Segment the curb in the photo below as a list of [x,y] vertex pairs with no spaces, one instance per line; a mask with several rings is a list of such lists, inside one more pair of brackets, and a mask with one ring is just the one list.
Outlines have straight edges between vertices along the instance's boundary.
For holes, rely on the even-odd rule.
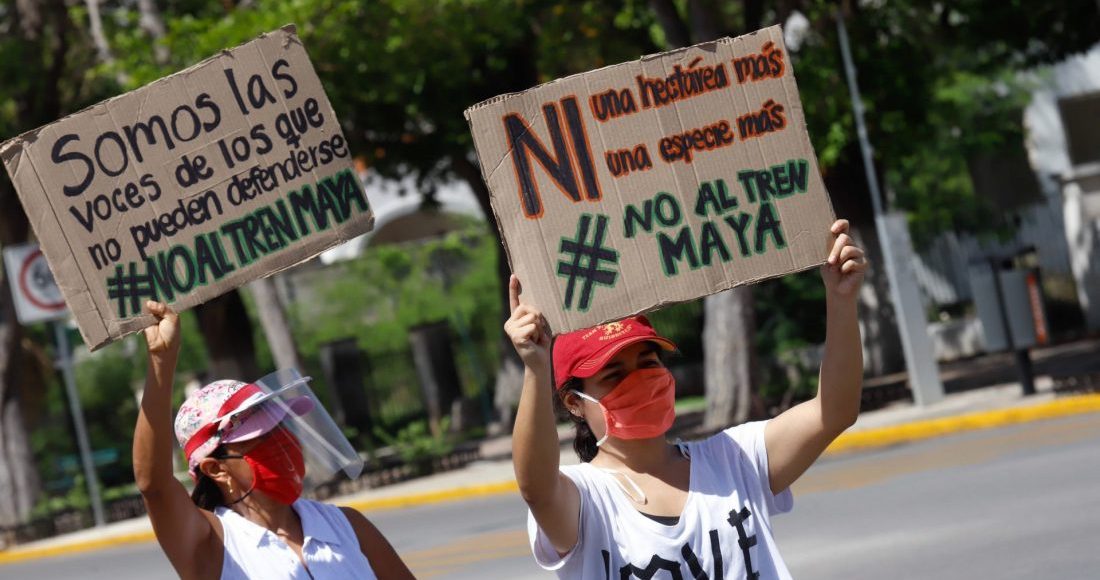
[[[342,504],[360,511],[375,511],[428,505],[472,498],[499,495],[518,491],[517,481],[510,480],[494,483],[465,486],[444,490],[409,494],[385,498],[347,502]],[[0,551],[0,566],[31,560],[74,554],[127,545],[140,544],[155,541],[155,534],[150,530],[97,539],[82,541],[39,548],[32,548],[21,550],[17,547],[10,551]]]
[[11,564],[26,561],[99,550],[127,545],[146,543],[155,540],[155,536],[151,530],[120,535],[111,537],[88,540],[39,548],[32,548],[21,550],[17,547],[9,551],[0,551],[0,565]]
[[376,499],[353,501],[342,504],[360,511],[367,512],[425,505],[456,501],[478,497],[500,495],[513,492],[518,492],[518,484],[514,479],[495,483],[464,486],[445,490],[426,492]]
[[826,450],[827,455],[886,447],[953,434],[993,428],[1041,420],[1089,413],[1100,412],[1100,394],[1074,396],[1034,405],[987,411],[982,411],[935,419],[917,421],[893,426],[867,429],[863,431],[847,432],[838,437]]
[[[979,412],[841,434],[824,452],[830,455],[881,448],[953,434],[987,429],[1048,419],[1100,412],[1100,394],[1075,396],[1029,406]],[[513,480],[458,487],[451,489],[348,502],[344,505],[366,512],[434,504],[518,492],[518,484]],[[0,565],[61,555],[67,555],[113,547],[151,542],[156,539],[151,530],[116,536],[39,548],[0,550]]]

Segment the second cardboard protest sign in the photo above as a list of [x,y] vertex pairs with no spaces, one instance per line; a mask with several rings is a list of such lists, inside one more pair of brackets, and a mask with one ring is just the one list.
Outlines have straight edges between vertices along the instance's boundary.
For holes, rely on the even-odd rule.
[[94,348],[148,325],[150,318],[141,314],[146,299],[170,302],[181,310],[203,302],[254,279],[290,267],[372,227],[374,217],[352,166],[351,155],[337,120],[306,53],[291,26],[222,53],[188,69],[4,143],[0,151],[56,279],[88,345]]
[[521,93],[496,97],[466,111],[494,210],[513,269],[524,283],[524,299],[540,307],[556,332],[569,331],[822,264],[834,216],[806,130],[791,64],[785,51],[779,26],[734,39],[723,39],[561,79]]

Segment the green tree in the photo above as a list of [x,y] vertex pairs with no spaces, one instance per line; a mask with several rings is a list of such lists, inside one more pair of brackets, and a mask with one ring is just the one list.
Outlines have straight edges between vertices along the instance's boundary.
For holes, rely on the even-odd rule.
[[[133,87],[142,76],[125,74],[125,68],[109,51],[97,50],[96,43],[105,39],[95,34],[92,15],[83,6],[56,0],[0,0],[0,139],[6,140]],[[22,401],[41,395],[32,391],[46,389],[45,381],[26,380],[27,369],[42,347],[33,343],[17,322],[8,279],[0,280],[0,526],[13,525],[27,519],[38,492],[38,477],[23,421]],[[212,351],[212,369],[255,369],[250,327],[239,296],[234,292],[198,309],[201,327]],[[29,223],[6,172],[0,179],[0,246],[23,243],[32,238]],[[137,1],[145,15],[155,14],[155,6],[151,0]],[[149,44],[152,38],[146,28],[134,27],[143,32],[129,37]],[[126,14],[124,7],[102,6],[113,14]],[[225,374],[252,376],[255,372],[229,372]]]
[[[166,67],[155,64],[150,37],[123,26],[112,41],[127,58],[118,64],[135,79],[146,80],[287,22],[296,22],[353,144],[377,171],[390,176],[414,175],[426,200],[441,181],[464,178],[476,192],[495,233],[488,195],[475,162],[463,109],[483,99],[668,47],[744,32],[786,20],[796,9],[808,18],[811,30],[794,58],[808,123],[838,214],[853,220],[857,235],[875,263],[881,262],[836,43],[834,11],[847,15],[869,110],[872,137],[890,196],[889,205],[909,211],[917,240],[944,229],[987,228],[992,210],[974,196],[965,170],[968,156],[1019,139],[1021,93],[1016,71],[1085,48],[1095,40],[1097,15],[1094,0],[1042,3],[980,0],[946,3],[924,0],[871,3],[836,2],[824,0],[670,0],[598,2],[447,0],[387,0],[363,4],[347,0],[268,0],[240,6],[184,3],[165,16],[168,30],[162,42],[173,58]],[[876,268],[868,282],[864,323],[873,371],[898,369],[900,358],[884,277]],[[518,365],[505,347],[498,391],[518,383]],[[747,290],[737,298],[744,317],[752,312]],[[502,280],[509,269],[503,256],[497,266]]]
[[496,295],[496,238],[485,232],[482,225],[471,221],[466,227],[437,240],[396,245],[376,245],[356,259],[335,266],[310,288],[314,295],[295,304],[296,332],[307,360],[313,360],[324,343],[353,337],[368,357],[370,372],[368,392],[382,425],[389,427],[422,410],[413,360],[407,354],[411,327],[447,320],[462,347],[454,351],[465,392],[471,398],[484,396],[486,366],[491,368],[500,344],[484,337],[494,337],[499,328]]
[[[462,178],[476,191],[495,234],[487,193],[473,154],[463,109],[480,100],[668,47],[783,22],[796,9],[809,19],[809,33],[793,57],[809,129],[838,213],[851,219],[873,260],[879,254],[836,43],[833,11],[840,10],[848,20],[869,114],[871,136],[892,206],[908,210],[917,239],[945,229],[987,228],[997,213],[974,195],[965,171],[968,157],[1020,139],[1019,111],[1025,88],[1018,72],[1086,48],[1096,41],[1100,23],[1095,0],[1040,3],[1008,0],[854,2],[817,0],[552,1],[548,0],[263,0],[214,3],[185,0],[171,2],[109,0],[98,4],[99,20],[86,7],[53,0],[0,0],[0,135],[11,136],[198,61],[222,49],[292,21],[297,23],[351,143],[377,171],[389,176],[414,176],[426,201],[441,182]],[[15,324],[9,288],[0,290],[0,523],[24,518],[37,485],[20,416],[20,375],[29,351],[22,346],[28,334]],[[233,294],[202,325],[213,365],[222,361],[247,361],[254,346],[239,295]],[[28,225],[8,180],[0,178],[0,244],[20,243],[29,237]],[[866,342],[874,348],[896,341],[887,307],[865,308]],[[502,344],[499,393],[519,384],[511,349]],[[867,304],[887,304],[883,276],[871,275]],[[881,348],[875,369],[890,369],[889,348]],[[503,284],[496,284],[498,314],[504,311]],[[503,257],[496,264],[498,283],[508,271]],[[503,395],[500,407],[507,412],[510,398]],[[248,369],[227,374],[255,375]]]
[[[53,120],[73,107],[94,98],[101,92],[101,84],[75,73],[89,60],[78,48],[80,35],[66,5],[59,0],[0,1],[0,102],[0,136],[12,136]],[[0,284],[0,526],[10,526],[24,521],[29,515],[38,491],[38,478],[23,422],[22,401],[30,396],[25,390],[44,386],[24,379],[26,364],[32,353],[24,341],[26,335],[17,322],[9,281],[5,277]],[[25,242],[30,234],[29,224],[6,174],[0,181],[0,247]]]
[[[456,178],[467,182],[476,194],[492,234],[498,232],[486,188],[474,156],[470,134],[463,113],[467,106],[503,93],[521,90],[568,73],[579,72],[654,51],[648,28],[629,2],[580,2],[460,0],[385,0],[366,3],[350,0],[318,0],[295,2],[269,0],[230,9],[213,5],[191,10],[185,18],[165,13],[166,33],[161,41],[172,57],[164,66],[155,64],[149,38],[124,27],[115,32],[119,66],[137,82],[152,80],[165,72],[289,22],[295,22],[353,147],[382,175],[393,177],[413,176],[429,205],[439,184]],[[517,400],[522,370],[510,346],[500,349],[502,359],[496,387],[503,426],[511,427],[510,410]],[[499,284],[496,291],[501,317],[507,314],[506,280],[510,270],[503,253],[497,262]],[[506,345],[503,332],[497,331],[502,346]]]
[[974,194],[966,166],[971,156],[1021,142],[1022,110],[1027,88],[1018,75],[1023,69],[1084,49],[1097,40],[1097,5],[1089,0],[1055,3],[969,1],[949,3],[915,0],[906,2],[860,3],[802,2],[799,6],[811,23],[810,32],[794,61],[809,127],[837,213],[852,220],[857,238],[872,260],[861,314],[871,370],[878,373],[901,369],[900,348],[884,273],[881,248],[875,229],[846,85],[839,62],[834,14],[838,10],[846,17],[867,114],[869,132],[888,208],[906,210],[917,245],[944,230],[991,232],[1007,221],[1004,214]]

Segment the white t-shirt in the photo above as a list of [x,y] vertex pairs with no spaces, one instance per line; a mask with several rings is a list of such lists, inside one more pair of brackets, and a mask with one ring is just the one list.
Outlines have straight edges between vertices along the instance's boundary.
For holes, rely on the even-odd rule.
[[638,512],[613,475],[586,463],[560,468],[576,485],[580,493],[580,519],[578,544],[568,553],[560,557],[530,513],[527,521],[535,561],[545,569],[555,571],[559,578],[611,580],[635,578],[733,580],[785,580],[791,577],[776,547],[769,516],[790,511],[794,499],[789,489],[774,496],[770,490],[764,434],[765,420],[731,428],[704,440],[684,444],[691,460],[689,494],[678,524],[669,526],[655,521]]

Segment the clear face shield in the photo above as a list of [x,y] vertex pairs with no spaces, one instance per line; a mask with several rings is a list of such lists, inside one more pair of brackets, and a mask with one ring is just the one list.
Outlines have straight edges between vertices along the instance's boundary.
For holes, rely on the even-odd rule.
[[247,441],[265,435],[277,427],[281,427],[290,433],[300,445],[305,464],[304,488],[309,489],[332,480],[341,472],[350,479],[358,478],[364,467],[364,462],[309,387],[310,377],[302,377],[296,369],[281,369],[254,382],[255,391],[233,411],[216,419],[224,443]]

